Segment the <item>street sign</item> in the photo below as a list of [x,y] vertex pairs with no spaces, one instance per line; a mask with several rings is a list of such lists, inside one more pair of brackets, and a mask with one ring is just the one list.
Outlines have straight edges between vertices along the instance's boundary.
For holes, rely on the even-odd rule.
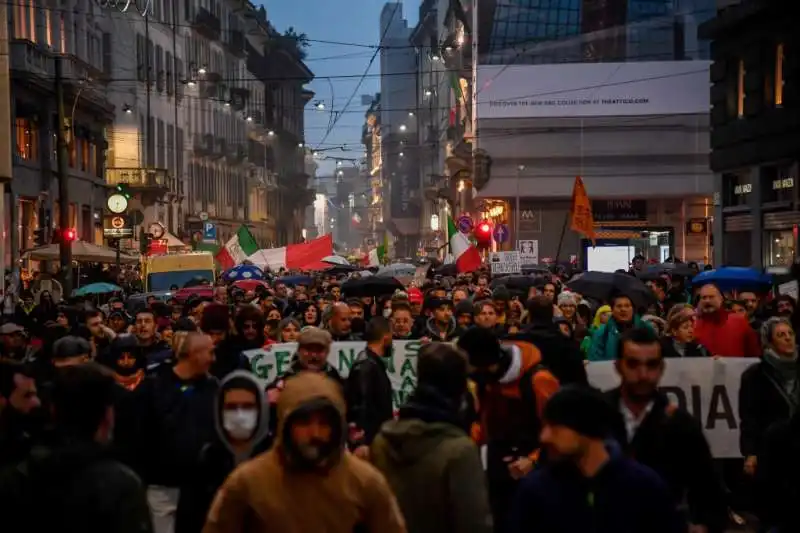
[[539,264],[539,257],[538,240],[519,240],[517,248],[520,253],[520,256],[522,264],[530,265]]
[[115,216],[111,218],[111,227],[115,229],[119,229],[125,227],[125,220],[123,217],[119,216]]
[[492,274],[522,274],[522,265],[519,252],[515,251],[509,252],[493,252],[490,256],[490,265]]
[[133,236],[133,228],[129,227],[125,227],[117,228],[111,227],[113,228],[104,228],[104,237],[109,238],[125,238]]
[[217,228],[215,224],[210,222],[204,222],[203,227],[203,240],[209,242],[216,242],[217,238]]
[[208,220],[209,216],[207,212],[200,212],[198,216],[201,221],[204,222]]
[[500,223],[495,225],[493,232],[493,236],[494,240],[498,243],[505,243],[509,239],[510,233],[508,226],[504,224]]
[[474,227],[474,223],[472,219],[469,215],[463,215],[458,218],[457,223],[457,229],[462,233],[466,234],[471,232]]

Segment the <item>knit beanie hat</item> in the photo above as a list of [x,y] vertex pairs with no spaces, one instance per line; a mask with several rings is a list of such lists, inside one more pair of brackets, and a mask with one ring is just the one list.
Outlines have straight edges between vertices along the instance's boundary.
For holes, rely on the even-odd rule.
[[491,329],[476,327],[468,330],[457,340],[458,347],[467,353],[469,362],[473,367],[482,368],[499,363],[503,355],[500,342],[497,336]]
[[620,416],[599,390],[583,386],[568,385],[563,387],[550,398],[545,406],[543,417],[545,423],[569,428],[582,435],[590,438],[603,439],[609,436],[614,428],[616,419]]
[[454,315],[457,317],[468,313],[471,317],[474,313],[474,306],[472,302],[466,299],[459,302],[455,307],[454,311]]
[[227,332],[230,328],[230,314],[229,307],[224,304],[210,304],[204,308],[201,320],[200,329],[204,332]]

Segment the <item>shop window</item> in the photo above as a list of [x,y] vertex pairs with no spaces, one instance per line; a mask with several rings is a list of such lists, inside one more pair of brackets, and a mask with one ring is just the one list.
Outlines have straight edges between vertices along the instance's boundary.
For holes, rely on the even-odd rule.
[[792,230],[781,230],[777,231],[768,231],[764,233],[763,243],[764,251],[764,267],[777,266],[788,266],[792,264],[794,258],[795,248],[794,238]]
[[76,168],[77,156],[77,140],[73,136],[72,142],[69,143],[68,156],[68,166],[71,168]]
[[729,173],[723,174],[723,192],[724,200],[723,207],[729,207],[744,206],[748,205],[748,196],[753,193],[753,189],[754,185],[751,180],[749,170],[741,173]]
[[784,43],[779,43],[776,47],[775,66],[774,102],[776,106],[781,106],[783,102],[784,76]]
[[744,115],[744,106],[746,94],[745,93],[745,79],[746,73],[744,61],[740,60],[738,64],[737,76],[736,109],[738,118],[742,118]]
[[773,202],[784,202],[793,201],[796,178],[792,173],[791,166],[787,165],[783,166],[779,165],[762,167],[760,171],[760,176],[762,201],[766,203]]
[[15,121],[15,130],[16,152],[21,159],[31,161],[35,161],[38,157],[38,148],[39,134],[37,124],[29,119],[25,118],[17,118]]
[[88,140],[84,138],[85,139],[79,139],[80,151],[80,170],[84,172],[89,171],[90,167],[90,144]]

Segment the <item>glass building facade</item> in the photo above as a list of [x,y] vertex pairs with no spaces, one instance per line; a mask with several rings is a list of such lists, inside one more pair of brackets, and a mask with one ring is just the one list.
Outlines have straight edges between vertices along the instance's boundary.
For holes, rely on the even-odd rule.
[[707,59],[709,55],[709,43],[697,40],[697,26],[715,15],[715,0],[497,0],[480,4],[479,18],[488,17],[492,23],[483,22],[480,27],[490,35],[479,35],[482,64],[548,64],[552,63],[644,61]]

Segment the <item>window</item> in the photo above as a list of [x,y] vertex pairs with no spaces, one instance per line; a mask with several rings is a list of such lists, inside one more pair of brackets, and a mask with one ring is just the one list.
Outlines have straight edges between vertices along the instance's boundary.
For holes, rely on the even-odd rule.
[[744,61],[740,60],[738,64],[737,77],[737,91],[736,95],[737,99],[737,118],[743,118],[745,111],[745,100],[746,96],[745,91],[745,79],[746,73]]
[[155,47],[155,63],[156,85],[156,89],[160,92],[164,90],[164,57],[163,48],[157,44]]
[[103,70],[107,75],[111,75],[113,70],[112,39],[111,33],[105,31],[102,36],[102,48],[103,60],[102,62]]
[[784,47],[783,43],[779,43],[776,48],[775,65],[775,76],[774,99],[775,106],[781,106],[783,102],[784,76]]
[[153,43],[149,38],[146,42],[145,71],[146,81],[151,84],[153,81],[153,72],[152,72],[154,60],[154,48]]
[[16,153],[22,160],[35,161],[38,156],[38,148],[39,134],[37,124],[29,119],[25,118],[16,118],[15,124]]
[[146,77],[145,75],[146,61],[146,49],[145,40],[143,36],[137,33],[136,38],[136,51],[137,73],[137,77],[138,81],[145,81]]
[[166,66],[166,90],[167,94],[171,96],[174,91],[173,82],[174,84],[173,77],[174,63],[172,53],[168,51],[166,53],[165,68]]
[[76,168],[77,156],[77,139],[73,137],[72,142],[69,143],[68,160],[68,166],[71,168]]
[[84,172],[88,172],[90,168],[89,162],[90,158],[90,142],[86,137],[78,139],[80,147],[80,170]]
[[162,169],[166,167],[165,156],[166,143],[165,140],[165,124],[163,120],[157,118],[157,141],[156,152],[157,156],[156,163],[157,168],[162,168]]
[[764,267],[777,266],[790,266],[793,262],[795,246],[793,232],[790,230],[781,230],[779,231],[771,231],[765,232],[763,236],[764,258]]

